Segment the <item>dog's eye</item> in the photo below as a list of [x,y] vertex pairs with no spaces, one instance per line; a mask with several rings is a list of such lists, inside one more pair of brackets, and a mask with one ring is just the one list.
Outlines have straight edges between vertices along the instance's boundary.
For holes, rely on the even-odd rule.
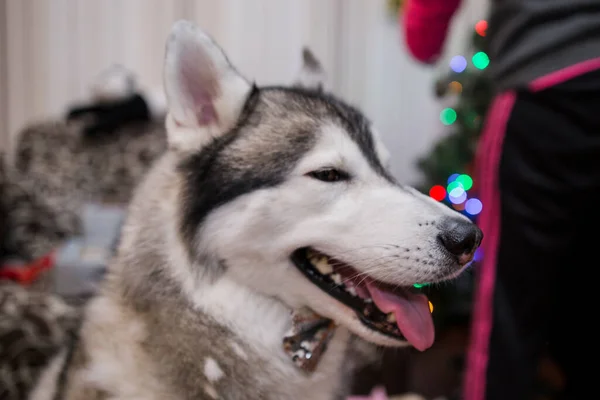
[[315,171],[308,173],[308,176],[326,182],[334,182],[341,181],[349,179],[349,175],[344,172],[334,169],[324,169],[322,170]]

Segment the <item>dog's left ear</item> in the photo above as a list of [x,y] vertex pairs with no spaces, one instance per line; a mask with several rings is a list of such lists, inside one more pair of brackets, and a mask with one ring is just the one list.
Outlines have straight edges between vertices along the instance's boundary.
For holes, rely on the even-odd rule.
[[167,42],[164,69],[164,84],[168,106],[167,125],[169,144],[172,148],[187,151],[197,149],[213,139],[229,131],[237,121],[252,87],[249,82],[235,70],[220,47],[204,32],[190,21],[177,21],[173,26]]
[[294,85],[314,89],[320,91],[324,89],[326,79],[326,75],[322,66],[319,61],[309,48],[305,47],[302,52],[302,66]]

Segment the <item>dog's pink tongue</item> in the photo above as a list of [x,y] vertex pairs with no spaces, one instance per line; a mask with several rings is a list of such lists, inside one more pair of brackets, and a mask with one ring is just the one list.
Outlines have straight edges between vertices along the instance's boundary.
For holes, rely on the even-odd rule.
[[423,295],[406,292],[401,296],[385,290],[377,286],[373,283],[368,283],[367,287],[376,306],[385,313],[393,312],[396,318],[397,326],[407,340],[418,350],[423,351],[432,346],[435,335],[433,322],[430,311],[427,297]]

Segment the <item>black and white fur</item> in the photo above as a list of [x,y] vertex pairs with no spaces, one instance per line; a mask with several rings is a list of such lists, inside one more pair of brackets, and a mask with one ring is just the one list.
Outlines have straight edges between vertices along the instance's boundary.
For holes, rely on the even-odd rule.
[[[437,238],[449,221],[465,223],[463,217],[412,189],[398,184],[386,169],[389,155],[368,119],[349,105],[308,85],[258,88],[241,75],[211,38],[189,21],[175,23],[166,46],[164,81],[170,111],[166,119],[169,148],[136,191],[123,232],[120,247],[100,294],[89,306],[79,340],[70,351],[61,352],[32,398],[49,400],[58,392],[65,400],[94,399],[338,399],[347,394],[349,372],[367,343],[389,346],[407,345],[363,326],[354,312],[309,282],[294,266],[289,257],[294,250],[308,245],[350,264],[370,277],[397,285],[437,281],[457,275],[462,268],[442,247]],[[314,373],[308,374],[296,367],[282,349],[282,337],[290,327],[290,311],[305,306],[339,323],[336,333]],[[310,176],[311,172],[329,168],[341,170],[349,179],[337,182],[323,182]],[[61,369],[63,380],[53,380]]]

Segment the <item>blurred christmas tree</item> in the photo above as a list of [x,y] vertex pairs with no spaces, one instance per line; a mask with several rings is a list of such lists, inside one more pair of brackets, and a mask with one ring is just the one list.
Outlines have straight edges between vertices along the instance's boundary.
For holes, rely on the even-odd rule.
[[[450,106],[442,110],[440,117],[441,123],[449,130],[433,148],[430,152],[418,161],[418,166],[424,177],[419,189],[427,193],[436,185],[440,185],[447,189],[449,184],[448,179],[452,174],[470,174],[476,146],[481,132],[483,119],[492,96],[491,86],[485,70],[489,63],[489,59],[486,53],[485,33],[488,23],[484,20],[476,23],[472,43],[465,56],[457,55],[451,59],[448,73],[441,77],[435,84],[435,93],[438,98],[449,101]],[[439,200],[444,200],[439,192],[433,197]],[[448,202],[452,206],[458,203]],[[449,202],[452,198],[446,198]]]
[[[427,154],[418,160],[418,167],[424,178],[417,186],[420,190],[475,221],[485,205],[477,198],[477,182],[473,178],[473,164],[477,145],[481,132],[485,115],[492,97],[492,87],[485,71],[489,64],[489,59],[486,52],[486,40],[487,21],[483,20],[475,24],[472,41],[464,55],[456,55],[451,59],[448,71],[434,83],[436,96],[449,105],[441,111],[440,118],[442,127],[447,130]],[[473,291],[473,273],[469,270],[453,283],[423,287],[437,310],[433,314],[437,327],[441,328],[449,324],[464,323],[470,316]],[[472,269],[482,259],[482,252],[478,249]]]
[[394,18],[397,18],[398,15],[401,11],[404,6],[405,2],[405,0],[387,0],[387,10],[390,15]]

